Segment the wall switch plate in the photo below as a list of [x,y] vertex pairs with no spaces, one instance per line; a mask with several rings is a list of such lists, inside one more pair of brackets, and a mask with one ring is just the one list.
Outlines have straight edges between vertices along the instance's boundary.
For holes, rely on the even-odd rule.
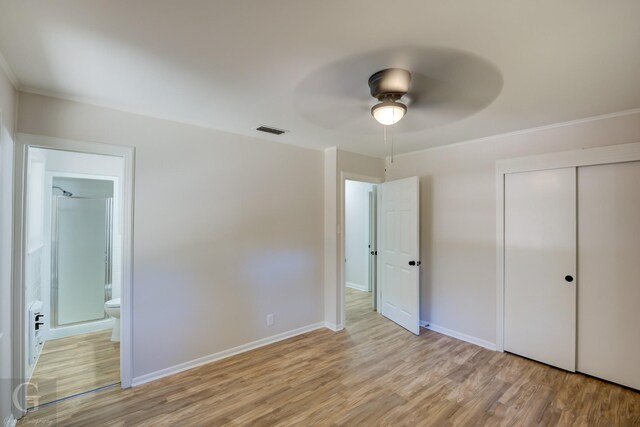
[[274,314],[268,314],[266,317],[266,325],[269,326],[273,326],[274,324]]

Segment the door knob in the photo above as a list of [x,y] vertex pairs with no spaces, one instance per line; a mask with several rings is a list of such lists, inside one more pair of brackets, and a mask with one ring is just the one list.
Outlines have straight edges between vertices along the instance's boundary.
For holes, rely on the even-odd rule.
[[565,280],[570,283],[574,280],[573,276],[569,275],[567,275],[566,277],[565,275]]
[[411,262],[410,260],[408,264],[411,266],[415,266],[416,265],[416,261],[412,260]]

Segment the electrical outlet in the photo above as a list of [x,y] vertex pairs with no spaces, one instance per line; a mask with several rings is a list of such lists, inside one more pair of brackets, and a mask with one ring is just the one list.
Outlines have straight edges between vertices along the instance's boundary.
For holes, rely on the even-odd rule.
[[266,325],[269,326],[273,326],[274,324],[274,314],[268,314],[266,317]]

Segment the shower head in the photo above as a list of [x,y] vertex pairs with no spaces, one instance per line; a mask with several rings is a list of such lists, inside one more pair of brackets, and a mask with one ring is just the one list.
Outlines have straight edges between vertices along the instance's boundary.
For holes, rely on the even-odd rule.
[[70,197],[74,195],[71,192],[67,191],[62,188],[58,186],[54,186],[51,188],[55,189],[59,189],[58,190],[62,191],[63,195],[63,196]]

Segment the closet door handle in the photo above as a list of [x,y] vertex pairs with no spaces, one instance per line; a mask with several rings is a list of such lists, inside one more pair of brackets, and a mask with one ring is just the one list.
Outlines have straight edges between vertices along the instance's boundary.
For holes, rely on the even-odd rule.
[[573,282],[574,278],[572,277],[574,276],[569,275],[565,276],[565,281],[570,283]]

